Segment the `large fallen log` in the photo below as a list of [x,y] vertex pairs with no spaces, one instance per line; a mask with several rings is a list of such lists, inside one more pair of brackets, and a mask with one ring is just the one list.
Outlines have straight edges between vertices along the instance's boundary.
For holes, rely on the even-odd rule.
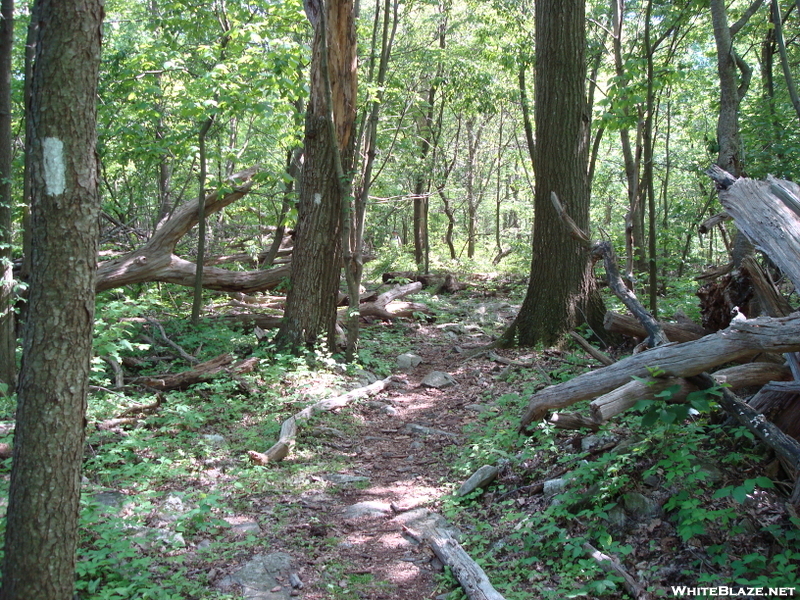
[[[631,408],[641,399],[655,399],[656,395],[673,386],[679,386],[670,399],[679,401],[698,388],[682,378],[664,378],[660,377],[646,381],[633,380],[593,400],[590,404],[592,420],[598,425]],[[726,385],[735,390],[745,387],[763,385],[771,381],[784,381],[791,378],[791,373],[788,367],[772,363],[758,362],[735,366],[715,372],[711,375],[718,383]]]
[[566,382],[549,386],[532,396],[521,420],[520,429],[524,429],[533,421],[542,419],[548,411],[563,408],[581,400],[592,399],[609,392],[629,382],[632,377],[648,377],[651,368],[658,368],[667,377],[685,377],[699,374],[716,366],[765,352],[785,353],[800,351],[800,314],[795,314],[781,318],[760,317],[755,319],[735,321],[726,329],[683,344],[667,344],[626,358],[614,364],[592,372],[582,374]]
[[[198,202],[187,202],[159,227],[143,246],[123,256],[99,263],[95,290],[102,291],[135,283],[154,281],[190,286],[194,285],[196,264],[174,255],[175,248],[180,239],[198,223]],[[221,291],[250,293],[275,288],[291,273],[287,263],[273,269],[262,271],[236,272],[214,267],[203,268],[203,287]],[[245,196],[251,189],[256,168],[252,168],[231,176],[229,181],[234,187],[232,191],[223,194],[218,190],[205,198],[205,214],[209,215],[218,211]]]

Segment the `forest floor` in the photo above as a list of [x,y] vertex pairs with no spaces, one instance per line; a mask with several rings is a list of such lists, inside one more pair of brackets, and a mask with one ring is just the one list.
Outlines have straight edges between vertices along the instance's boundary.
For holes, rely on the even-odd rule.
[[[436,317],[365,325],[360,368],[342,365],[323,355],[298,359],[257,343],[253,331],[233,331],[217,325],[198,332],[181,318],[160,317],[168,335],[203,361],[224,352],[259,357],[258,369],[245,375],[224,377],[159,395],[134,387],[110,389],[110,373],[99,360],[89,410],[76,592],[78,600],[248,599],[253,600],[464,600],[456,578],[413,533],[421,519],[436,513],[458,532],[463,548],[484,568],[493,585],[509,600],[584,598],[610,600],[677,596],[670,586],[748,585],[786,589],[800,585],[800,519],[785,497],[792,487],[775,458],[745,430],[727,425],[718,410],[674,422],[668,397],[663,399],[658,422],[645,424],[641,412],[629,411],[595,432],[562,430],[541,422],[522,435],[517,431],[521,414],[535,391],[601,365],[579,348],[487,350],[518,312],[520,286],[494,281],[445,298],[421,297],[435,309]],[[100,309],[100,330],[121,354],[133,354],[157,374],[168,360],[176,372],[188,367],[152,335],[139,347],[143,332],[125,324],[125,311],[146,309],[141,299],[131,302],[110,301]],[[394,377],[384,392],[301,422],[293,448],[284,460],[263,466],[248,462],[248,451],[263,453],[277,441],[281,422],[306,406],[368,384],[369,368],[377,378]],[[499,471],[496,481],[459,499],[455,492],[482,465],[495,465]],[[617,560],[629,578],[604,570],[590,551],[593,546]],[[5,507],[10,466],[10,458],[0,463],[0,511]],[[431,371],[447,374],[452,383],[442,389],[422,384]],[[404,371],[397,364],[398,355],[416,353],[421,363]],[[0,405],[3,419],[13,418],[13,404]],[[9,421],[0,442],[12,442]],[[136,414],[120,425],[114,417]],[[218,315],[227,298],[210,309]]]

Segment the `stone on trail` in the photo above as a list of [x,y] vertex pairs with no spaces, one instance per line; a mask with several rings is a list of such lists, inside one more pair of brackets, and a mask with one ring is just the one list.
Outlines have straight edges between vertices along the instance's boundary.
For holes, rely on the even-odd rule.
[[361,518],[373,518],[382,517],[392,513],[391,505],[376,501],[363,501],[347,507],[342,517],[347,520],[353,520]]
[[408,352],[403,354],[402,354],[397,357],[397,364],[398,368],[402,370],[406,370],[414,368],[423,362],[421,357],[413,353]]
[[424,387],[428,387],[438,389],[442,389],[456,385],[457,381],[449,374],[441,371],[432,371],[423,378],[421,385]]
[[218,587],[224,590],[228,590],[234,585],[240,585],[242,589],[242,597],[246,600],[289,600],[292,590],[291,585],[284,584],[292,571],[292,559],[287,553],[278,552],[267,555],[257,555],[236,572],[220,581]]

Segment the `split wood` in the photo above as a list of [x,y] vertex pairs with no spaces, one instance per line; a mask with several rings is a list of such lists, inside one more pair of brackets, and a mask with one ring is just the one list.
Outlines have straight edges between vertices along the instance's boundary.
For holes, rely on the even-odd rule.
[[264,453],[260,453],[252,450],[247,452],[249,458],[254,464],[265,465],[272,462],[279,462],[288,456],[294,444],[297,433],[297,426],[319,412],[331,411],[345,406],[357,400],[373,396],[386,389],[393,379],[393,375],[389,377],[338,396],[320,401],[303,409],[283,422],[280,430],[279,439],[271,448]]

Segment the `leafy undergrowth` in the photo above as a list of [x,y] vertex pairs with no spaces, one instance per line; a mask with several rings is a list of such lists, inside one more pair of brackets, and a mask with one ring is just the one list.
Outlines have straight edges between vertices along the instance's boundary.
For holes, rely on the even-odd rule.
[[[488,461],[504,465],[499,478],[490,491],[460,500],[450,499],[445,513],[466,531],[466,549],[485,569],[507,599],[544,598],[631,598],[621,575],[604,571],[590,553],[590,546],[617,560],[633,579],[656,597],[695,596],[681,588],[730,587],[729,595],[752,595],[746,588],[784,588],[775,593],[788,596],[800,593],[800,518],[786,500],[792,488],[776,461],[747,429],[720,423],[712,394],[696,393],[686,405],[668,404],[669,394],[660,402],[640,402],[637,411],[591,435],[562,431],[542,423],[527,436],[517,435],[515,421],[520,407],[537,386],[535,381],[520,381],[520,393],[497,398],[497,412],[486,412],[481,426],[473,429],[471,452],[453,457],[462,477]],[[696,592],[698,597],[726,593],[717,591]],[[453,592],[449,598],[462,598],[461,592]]]
[[[288,548],[296,555],[325,558],[320,580],[329,598],[375,598],[386,583],[334,560],[336,538],[316,535],[325,528],[311,521],[298,526],[297,498],[326,490],[322,475],[347,468],[337,435],[358,432],[360,425],[347,410],[332,416],[312,434],[301,431],[291,459],[271,468],[251,465],[245,458],[248,450],[265,451],[277,438],[281,421],[311,402],[359,385],[362,368],[382,377],[391,373],[396,355],[413,348],[407,334],[414,324],[375,324],[364,329],[360,365],[343,366],[322,353],[301,359],[278,352],[252,334],[218,325],[194,329],[178,318],[186,309],[176,300],[173,319],[157,303],[116,297],[101,304],[96,334],[96,362],[89,408],[76,597],[85,600],[233,598],[234,591],[218,585],[231,566],[277,548]],[[525,436],[516,433],[519,416],[530,395],[546,384],[567,380],[590,364],[580,352],[537,352],[535,368],[499,369],[496,364],[469,363],[478,381],[491,381],[475,399],[488,408],[466,430],[467,441],[436,458],[450,467],[447,485],[463,480],[484,463],[501,466],[501,475],[489,489],[459,500],[445,496],[441,511],[464,532],[463,543],[508,600],[579,597],[609,599],[630,597],[619,575],[604,571],[587,550],[587,544],[619,560],[626,571],[656,596],[674,597],[671,586],[788,588],[800,584],[800,521],[785,503],[790,487],[774,458],[745,430],[724,424],[712,396],[694,397],[690,405],[648,402],[595,434],[568,432],[540,424]],[[143,317],[158,318],[168,338],[203,361],[225,352],[260,359],[255,371],[157,395],[135,388],[114,389],[112,362],[133,359],[140,375],[189,369]],[[458,299],[425,299],[448,321],[477,317],[474,291]],[[108,426],[109,420],[160,399],[157,410],[134,412],[133,423]],[[6,503],[10,459],[0,467],[0,502]],[[495,336],[503,329],[495,314],[483,319]],[[0,420],[13,419],[13,402],[0,405]],[[457,588],[451,575],[444,574],[440,589]],[[497,295],[496,290],[483,290],[484,297]],[[447,597],[463,598],[458,588]]]

